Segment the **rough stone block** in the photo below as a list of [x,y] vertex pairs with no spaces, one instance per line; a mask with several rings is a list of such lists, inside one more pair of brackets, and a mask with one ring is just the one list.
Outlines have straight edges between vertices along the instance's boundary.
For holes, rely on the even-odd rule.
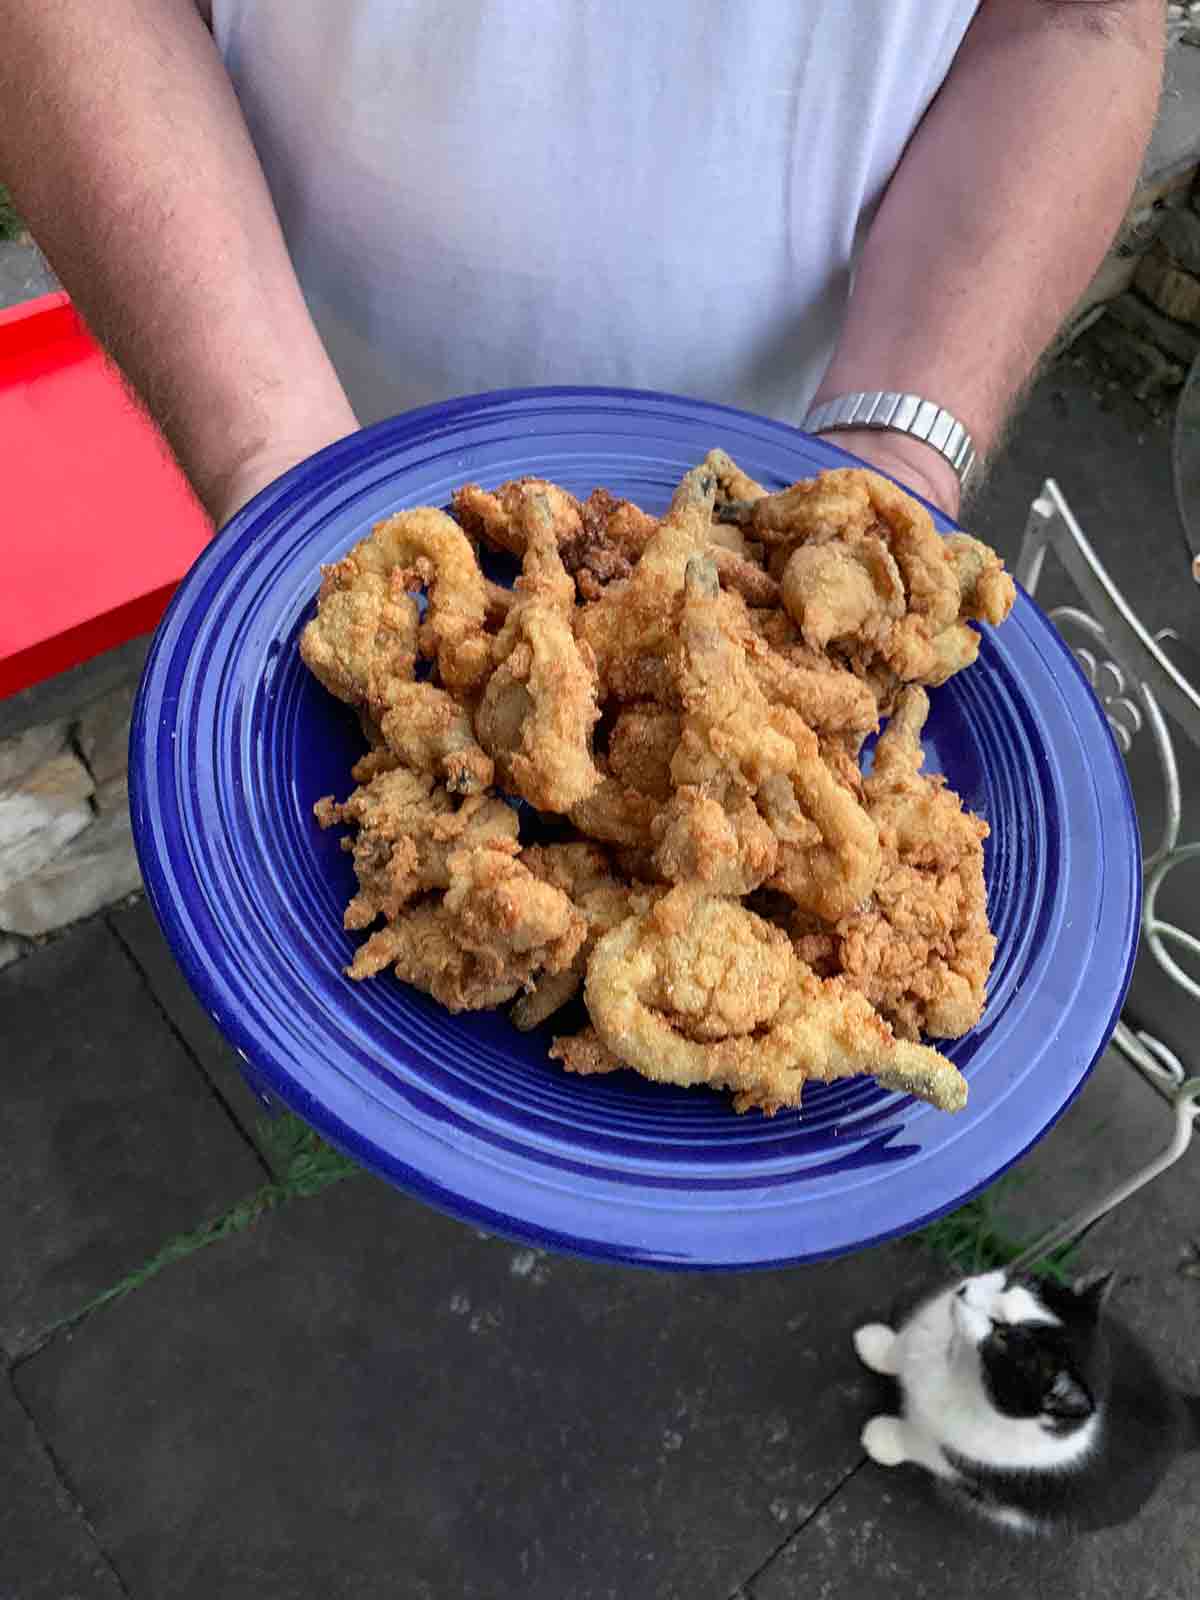
[[1200,331],[1179,323],[1157,311],[1135,294],[1123,294],[1107,307],[1106,314],[1127,331],[1155,345],[1174,360],[1188,368],[1200,353]]
[[1144,399],[1152,395],[1165,393],[1181,385],[1185,375],[1184,369],[1147,340],[1106,319],[1093,330],[1093,337],[1097,346],[1121,373],[1132,381],[1135,394]]
[[1163,218],[1157,236],[1160,245],[1177,265],[1194,274],[1200,273],[1200,215],[1189,209],[1178,208],[1168,211]]
[[77,735],[80,750],[97,786],[127,771],[130,722],[135,686],[130,682],[118,686],[86,709],[80,718]]
[[98,783],[93,799],[98,814],[102,816],[114,811],[128,811],[128,773],[124,771],[106,780]]
[[1175,265],[1161,248],[1157,245],[1141,259],[1135,279],[1135,285],[1155,307],[1168,316],[1192,326],[1200,327],[1200,280]]
[[0,893],[0,928],[30,937],[46,933],[81,919],[139,889],[141,882],[127,809],[118,809],[96,819],[90,828],[38,871]]
[[[0,792],[0,902],[6,890],[40,869],[93,822],[93,814],[89,801],[94,785],[89,772],[72,752],[64,750],[25,774],[15,785]],[[0,928],[6,926],[0,914]]]
[[0,740],[0,791],[14,785],[29,772],[61,751],[66,742],[67,724],[61,720],[30,728],[13,738]]

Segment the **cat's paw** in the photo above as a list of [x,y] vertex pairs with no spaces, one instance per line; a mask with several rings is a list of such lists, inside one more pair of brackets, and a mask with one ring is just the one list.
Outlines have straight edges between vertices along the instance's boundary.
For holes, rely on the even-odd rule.
[[879,1465],[886,1467],[898,1466],[908,1458],[904,1447],[902,1425],[898,1417],[879,1415],[870,1419],[862,1429],[861,1442],[869,1457]]
[[884,1375],[893,1376],[897,1372],[896,1349],[896,1336],[890,1328],[880,1322],[859,1327],[853,1334],[853,1342],[856,1353],[863,1364],[873,1371]]

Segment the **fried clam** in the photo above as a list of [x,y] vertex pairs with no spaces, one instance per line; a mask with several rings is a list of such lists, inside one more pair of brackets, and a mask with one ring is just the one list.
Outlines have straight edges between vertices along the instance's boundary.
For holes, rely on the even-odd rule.
[[351,852],[359,888],[345,911],[344,926],[348,929],[369,928],[380,916],[393,921],[410,901],[427,892],[449,887],[449,856],[457,850],[496,843],[516,844],[519,823],[512,808],[495,797],[476,795],[459,801],[427,773],[415,773],[400,767],[378,773],[338,804],[331,795],[318,801],[313,811],[322,829],[345,823],[358,831],[342,840],[342,848]]
[[878,706],[872,688],[846,667],[798,641],[789,640],[783,630],[764,630],[755,625],[756,613],[749,613],[741,635],[749,666],[761,691],[771,704],[795,710],[819,736],[856,736],[859,746],[867,734],[876,731],[879,719]]
[[564,549],[564,563],[574,578],[581,598],[587,600],[599,598],[609,583],[628,578],[657,527],[657,520],[630,501],[617,498],[600,487],[593,491],[581,506],[581,530],[579,538]]
[[[932,663],[931,640],[959,619],[960,586],[951,555],[925,507],[884,476],[866,469],[848,468],[829,471],[758,500],[721,511],[788,556],[782,572],[784,603],[805,629],[810,642],[837,639],[844,648],[853,642],[861,652],[882,654],[906,680],[920,678]],[[810,553],[801,557],[789,584],[787,575],[801,547],[820,547],[832,544],[842,548],[820,557]],[[902,595],[896,593],[895,575],[902,583]]]
[[678,621],[678,645],[671,662],[675,698],[682,707],[681,735],[670,766],[675,786],[725,785],[737,779],[751,794],[766,777],[790,773],[798,761],[793,741],[772,726],[771,710],[749,665],[743,641],[736,630],[736,616],[722,594],[714,564],[706,554],[694,554],[686,561],[682,576],[684,593]]
[[538,879],[515,858],[515,846],[504,842],[453,851],[447,859],[448,886],[442,899],[423,903],[369,936],[347,971],[350,978],[363,979],[391,966],[400,979],[424,990],[453,1012],[497,1007],[532,985],[541,972],[557,973],[570,967],[587,933],[587,922],[565,893]]
[[596,673],[589,648],[576,642],[572,628],[574,585],[564,568],[557,548],[551,502],[539,489],[528,489],[512,515],[524,526],[525,556],[515,598],[494,645],[495,668],[487,683],[474,717],[475,734],[496,763],[500,783],[542,811],[564,813],[594,792],[602,778],[591,757],[591,732],[598,717]]
[[598,842],[648,851],[653,845],[651,825],[662,803],[654,797],[625,786],[600,764],[601,781],[588,796],[571,807],[568,816],[580,833]]
[[932,638],[933,663],[920,675],[920,682],[931,687],[939,686],[977,659],[981,643],[980,634],[969,625],[969,621],[986,622],[994,626],[1006,620],[1015,601],[1015,585],[999,556],[984,543],[962,532],[947,536],[945,544],[951,558],[960,594],[958,619]]
[[718,541],[711,541],[707,547],[707,552],[715,564],[722,586],[739,594],[748,605],[757,609],[770,609],[780,604],[781,592],[779,582],[766,571],[762,565],[746,554],[724,547]]
[[717,484],[717,504],[719,508],[731,502],[738,504],[751,504],[766,497],[768,492],[761,484],[749,477],[722,448],[713,448],[706,456],[704,466],[713,473]]
[[548,1052],[550,1059],[558,1061],[568,1073],[583,1076],[602,1075],[625,1069],[626,1064],[610,1051],[593,1028],[589,1026],[575,1034],[555,1037]]
[[759,807],[779,839],[777,868],[767,881],[769,886],[787,895],[800,908],[833,923],[848,913],[871,893],[877,879],[882,859],[877,826],[851,789],[844,784],[822,754],[816,737],[793,712],[775,711],[775,726],[793,737],[799,760],[787,782],[775,780],[758,793]]
[[713,894],[740,897],[751,893],[775,873],[779,848],[778,839],[746,793],[732,786],[721,798],[694,786],[679,787],[654,820],[650,829],[656,845],[651,864],[657,877],[668,883],[696,882]]
[[576,995],[582,985],[588,957],[598,938],[618,925],[635,910],[645,909],[660,891],[625,883],[615,874],[612,861],[604,849],[588,842],[576,841],[567,843],[527,847],[519,858],[533,875],[566,894],[587,923],[587,933],[570,967],[543,975],[532,989],[518,998],[508,1015],[518,1029],[527,1031],[540,1025]]
[[469,691],[480,683],[491,667],[490,642],[485,632],[488,603],[487,588],[471,544],[460,527],[443,512],[431,507],[420,507],[398,513],[381,522],[331,570],[339,587],[354,589],[372,579],[383,579],[394,588],[426,590],[426,614],[418,632],[420,654],[436,660],[442,684],[453,691]]
[[419,613],[413,597],[406,592],[401,573],[362,572],[343,561],[324,568],[316,616],[305,626],[300,639],[300,657],[327,690],[341,700],[357,706],[387,705],[393,683],[412,680],[418,647]]
[[996,942],[988,926],[982,845],[988,825],[964,810],[959,799],[940,776],[924,773],[921,734],[928,712],[928,697],[920,687],[903,690],[896,711],[877,744],[872,771],[864,786],[868,810],[879,827],[884,850],[884,862],[869,903],[838,925],[837,959],[842,970],[893,1023],[898,1033],[945,1038],[960,1037],[981,1019]]
[[880,861],[877,829],[851,790],[843,785],[824,761],[816,735],[795,711],[768,703],[752,670],[742,639],[730,624],[731,608],[718,589],[712,563],[697,555],[687,565],[676,662],[676,691],[684,708],[681,738],[671,764],[674,784],[716,790],[729,803],[731,784],[745,787],[778,841],[777,861],[767,880],[801,906],[833,922],[871,893]]
[[553,521],[556,543],[560,549],[579,535],[581,528],[581,509],[579,501],[567,491],[547,480],[532,475],[502,483],[495,491],[484,490],[479,484],[469,483],[454,491],[451,502],[453,513],[464,530],[493,549],[521,558],[525,555],[528,527],[524,511],[530,494],[538,494],[547,504]]
[[804,1082],[873,1073],[884,1086],[916,1094],[949,1111],[965,1104],[966,1084],[952,1064],[928,1047],[896,1038],[862,994],[837,979],[820,980],[799,961],[786,934],[735,902],[678,888],[643,914],[629,918],[599,941],[589,961],[584,994],[597,1040],[611,1056],[652,1079],[681,1086],[704,1085],[733,1091],[736,1110],[757,1107],[767,1113],[799,1104]]
[[671,762],[680,739],[682,728],[680,715],[674,710],[653,704],[637,704],[621,709],[609,732],[607,748],[608,765],[612,775],[624,788],[637,791],[656,800],[668,800],[672,792]]
[[501,484],[495,491],[486,491],[476,484],[465,485],[451,497],[455,514],[466,531],[494,549],[523,557],[527,546],[520,505],[530,493],[542,494],[549,503],[559,555],[584,599],[598,598],[607,582],[628,577],[658,522],[631,502],[617,498],[604,489],[595,489],[584,503],[545,479],[526,477]]
[[803,641],[816,651],[843,640],[869,643],[877,639],[881,648],[885,646],[895,622],[904,616],[906,609],[905,591],[899,568],[883,541],[870,533],[852,542],[832,541],[822,544],[802,545],[790,555],[783,574],[781,589],[784,606],[800,627]]
[[956,532],[946,537],[945,546],[950,556],[959,588],[959,617],[998,625],[1008,618],[1016,597],[1015,584],[1005,569],[1003,561],[988,545],[966,533]]
[[609,585],[601,598],[582,607],[576,614],[576,636],[591,648],[603,689],[619,701],[668,701],[671,687],[669,656],[673,643],[676,601],[683,588],[684,572],[689,557],[708,543],[716,484],[713,475],[702,467],[688,473],[675,492],[669,510],[647,544],[629,580]]
[[412,771],[432,773],[457,794],[475,793],[492,785],[495,765],[475,737],[471,714],[452,695],[427,682],[393,683],[390,700],[379,725],[388,750]]

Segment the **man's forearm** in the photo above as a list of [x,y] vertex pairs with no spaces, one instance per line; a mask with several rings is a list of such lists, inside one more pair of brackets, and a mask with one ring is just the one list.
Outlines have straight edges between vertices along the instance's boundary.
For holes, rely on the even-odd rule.
[[355,426],[352,413],[307,312],[241,112],[211,38],[190,0],[0,0],[0,176],[67,289],[159,422],[205,503],[218,519],[272,474]]
[[[917,392],[949,409],[968,426],[983,454],[995,445],[1014,398],[1095,271],[1124,215],[1149,135],[1158,94],[1163,40],[1162,6],[1155,0],[984,0],[944,85],[915,135],[887,191],[866,242],[841,340],[817,397],[874,389]],[[912,445],[908,457],[944,481],[947,475],[928,446]]]

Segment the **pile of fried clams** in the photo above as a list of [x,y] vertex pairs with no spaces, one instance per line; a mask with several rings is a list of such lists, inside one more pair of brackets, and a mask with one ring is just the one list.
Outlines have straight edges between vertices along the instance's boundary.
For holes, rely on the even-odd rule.
[[[393,515],[322,575],[317,613],[300,640],[303,660],[329,692],[357,708],[371,749],[353,766],[354,792],[317,803],[320,825],[346,824],[358,889],[344,914],[347,929],[371,930],[347,972],[359,980],[389,969],[454,1012],[505,1005],[517,1029],[539,1027],[582,989],[591,1026],[554,1040],[550,1055],[575,1074],[631,1068],[656,1081],[731,1090],[737,1111],[799,1106],[803,1084],[865,1073],[950,1111],[966,1103],[966,1083],[951,1062],[919,1039],[960,1037],[980,1019],[995,943],[987,924],[982,845],[988,830],[937,777],[922,772],[926,692],[975,660],[981,640],[971,621],[1002,622],[1015,590],[994,552],[966,534],[939,537],[925,508],[886,479],[863,469],[838,469],[769,494],[717,449],[682,479],[661,521],[599,489],[584,501],[537,477],[456,491],[451,514],[425,507]],[[522,845],[514,796],[553,820],[558,841]],[[486,580],[479,546],[520,557],[523,571],[511,591]],[[868,775],[860,773],[860,747],[884,722]]]

